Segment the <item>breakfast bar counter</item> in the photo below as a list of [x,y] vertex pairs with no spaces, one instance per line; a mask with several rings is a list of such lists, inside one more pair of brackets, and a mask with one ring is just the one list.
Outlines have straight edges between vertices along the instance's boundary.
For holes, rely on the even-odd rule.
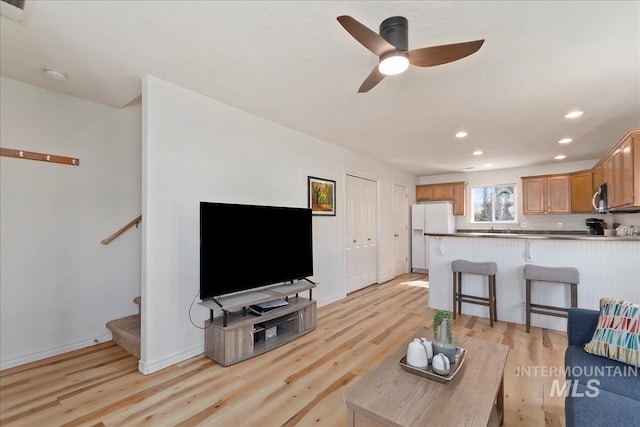
[[[431,308],[453,311],[451,260],[460,259],[477,262],[497,262],[496,287],[498,321],[507,321],[525,325],[525,283],[523,273],[525,263],[553,267],[575,267],[579,271],[580,279],[577,289],[579,307],[598,309],[600,297],[610,297],[640,302],[640,237],[612,237],[581,234],[493,233],[466,233],[429,234],[429,281],[430,291],[429,304]],[[571,304],[569,287],[543,284],[532,289],[532,300],[540,303],[567,307]],[[488,297],[486,279],[477,275],[465,275],[464,280],[465,293]],[[566,319],[532,314],[532,325],[558,330],[566,331]],[[462,303],[462,313],[488,319],[488,307]]]

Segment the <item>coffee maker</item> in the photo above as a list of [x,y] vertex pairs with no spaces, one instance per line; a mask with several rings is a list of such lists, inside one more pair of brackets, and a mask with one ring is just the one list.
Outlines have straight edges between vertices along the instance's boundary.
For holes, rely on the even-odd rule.
[[604,235],[604,220],[596,218],[590,218],[586,219],[586,224],[589,228],[589,235]]

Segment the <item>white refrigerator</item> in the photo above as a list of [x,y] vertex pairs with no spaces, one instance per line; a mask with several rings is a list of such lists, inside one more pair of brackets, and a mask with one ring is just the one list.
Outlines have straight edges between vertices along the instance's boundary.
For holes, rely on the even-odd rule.
[[455,219],[451,202],[433,202],[431,203],[422,203],[412,205],[411,213],[412,229],[412,260],[411,271],[418,273],[428,273],[429,265],[429,238],[423,233],[433,233],[444,234],[455,233],[456,229],[455,223]]

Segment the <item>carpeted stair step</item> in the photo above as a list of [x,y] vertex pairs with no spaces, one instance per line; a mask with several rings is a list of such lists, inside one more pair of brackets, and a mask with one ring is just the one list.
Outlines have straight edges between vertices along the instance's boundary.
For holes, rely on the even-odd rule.
[[107,322],[106,327],[112,331],[112,340],[136,358],[140,360],[140,336],[141,324],[140,315],[136,314]]
[[106,327],[112,331],[112,340],[136,358],[140,360],[141,313],[141,296],[133,298],[133,302],[138,305],[138,314],[125,317],[107,322]]

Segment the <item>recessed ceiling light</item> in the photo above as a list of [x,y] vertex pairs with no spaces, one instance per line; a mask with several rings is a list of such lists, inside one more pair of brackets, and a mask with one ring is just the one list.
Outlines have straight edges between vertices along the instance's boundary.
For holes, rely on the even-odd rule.
[[565,115],[565,118],[576,118],[581,116],[585,112],[579,111],[572,111]]
[[50,68],[46,68],[44,71],[47,76],[55,80],[60,81],[66,81],[67,79],[67,75],[63,71],[56,69]]
[[487,163],[483,166],[488,167],[494,166],[490,163]]
[[480,150],[477,150],[472,153],[474,156],[478,156],[483,154],[484,153]]
[[463,138],[467,136],[468,134],[468,133],[464,131],[460,131],[455,134],[455,136],[458,138]]
[[554,159],[559,160],[565,159],[567,157],[564,155],[558,155],[554,157]]
[[563,144],[567,144],[573,141],[571,138],[564,138],[560,140],[559,139],[558,143]]

